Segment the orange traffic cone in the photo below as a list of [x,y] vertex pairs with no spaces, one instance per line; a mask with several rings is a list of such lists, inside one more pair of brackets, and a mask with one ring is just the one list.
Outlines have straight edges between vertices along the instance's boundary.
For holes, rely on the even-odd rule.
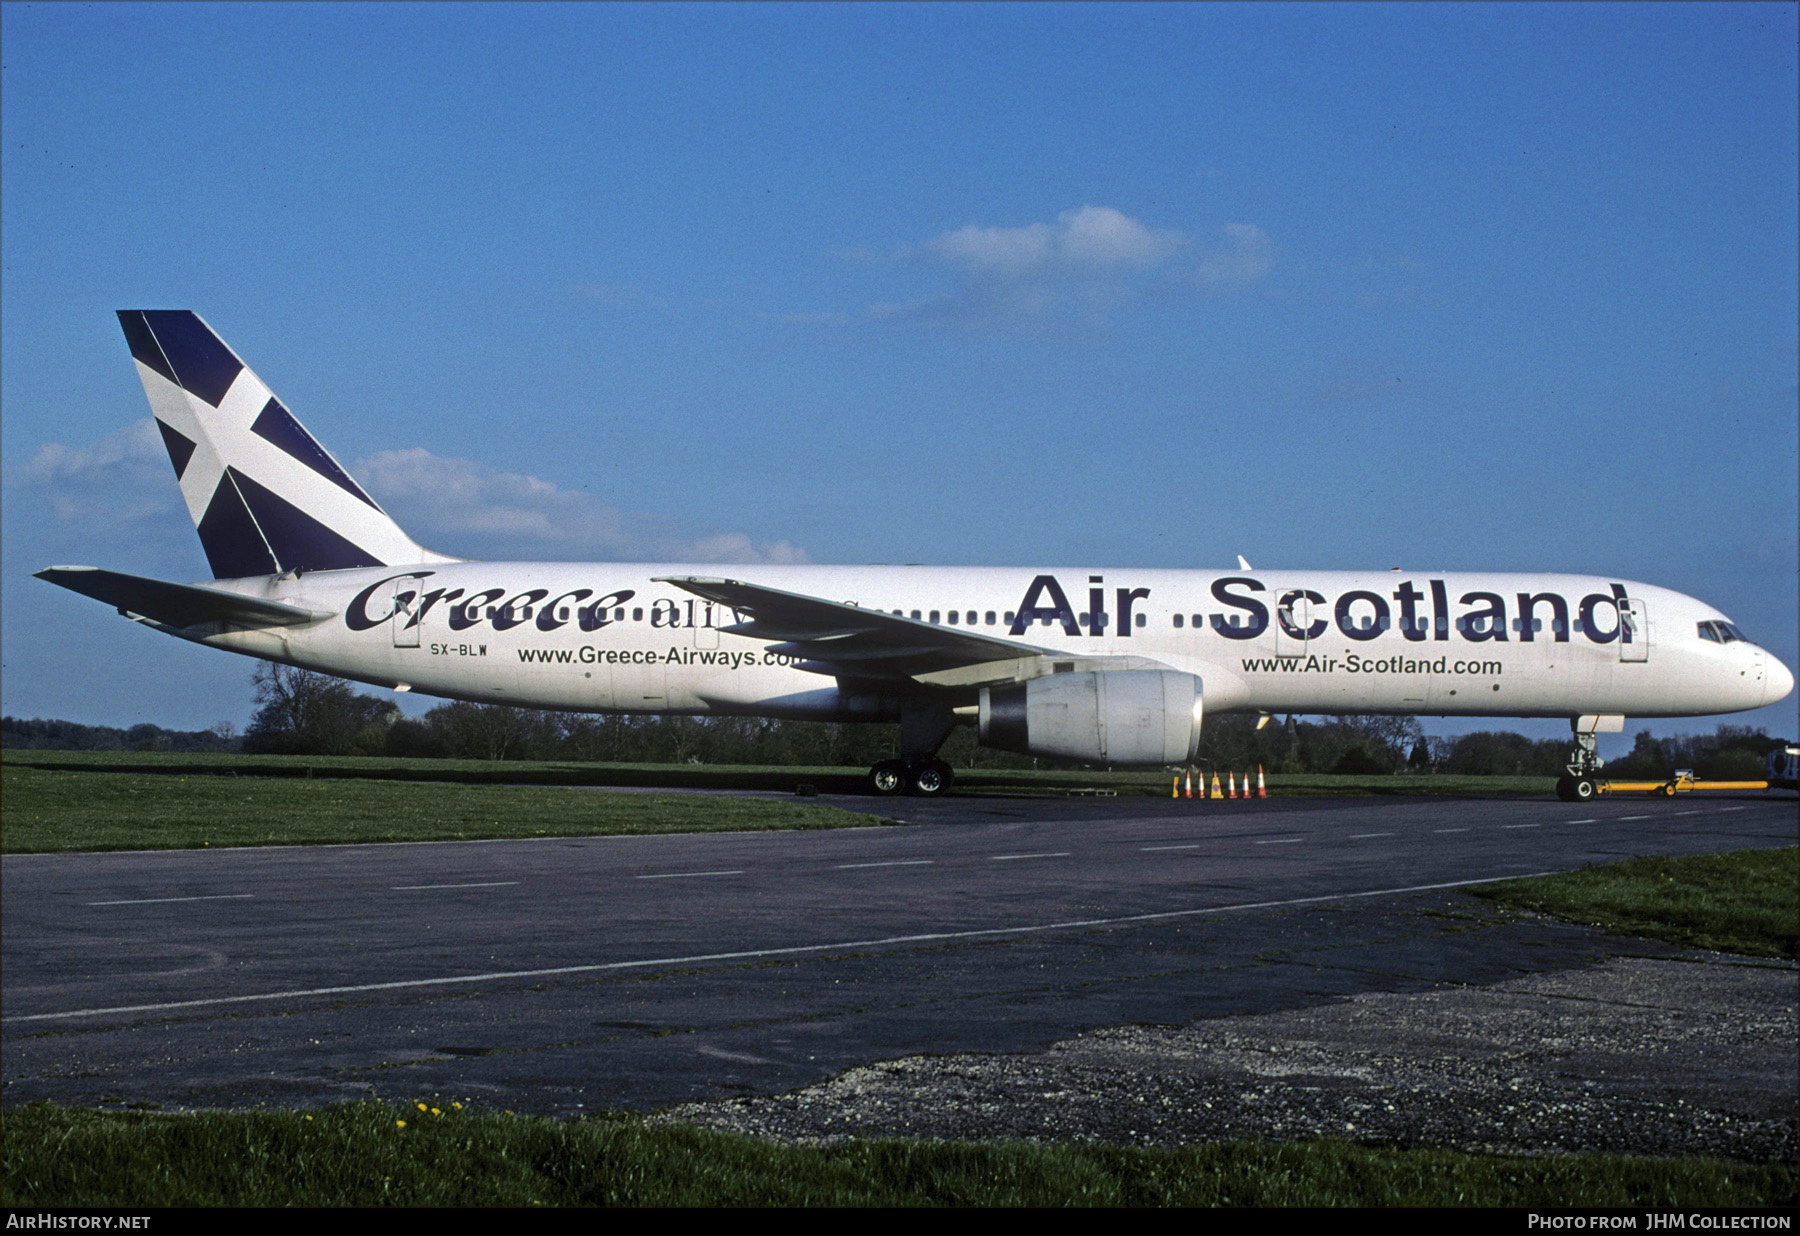
[[1259,800],[1268,798],[1264,780],[1263,767],[1259,764],[1258,768],[1257,791],[1256,796]]
[[1234,800],[1237,798],[1237,794],[1235,776],[1234,772],[1228,771],[1227,777],[1228,791],[1228,797]]
[[1193,799],[1193,771],[1191,767],[1186,770],[1185,777],[1185,797],[1189,799]]

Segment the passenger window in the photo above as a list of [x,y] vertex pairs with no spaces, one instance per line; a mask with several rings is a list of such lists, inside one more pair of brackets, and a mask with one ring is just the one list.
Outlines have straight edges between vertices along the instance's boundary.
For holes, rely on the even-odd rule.
[[958,624],[959,616],[958,611],[948,611],[947,618],[949,624],[954,625]]
[[913,610],[910,615],[913,620],[919,620],[921,617],[921,611]]
[[929,622],[934,625],[939,623],[940,617],[939,611],[930,611],[929,618]]
[[1173,626],[1177,629],[1182,629],[1184,624],[1184,617],[1180,614],[1173,614]]
[[996,624],[996,613],[993,611],[987,611],[985,617],[985,624],[991,626]]
[[1141,613],[1134,615],[1135,625],[1140,628],[1146,626],[1146,616]]
[[632,611],[632,619],[634,622],[642,620],[643,614],[643,610],[640,608],[634,608]]

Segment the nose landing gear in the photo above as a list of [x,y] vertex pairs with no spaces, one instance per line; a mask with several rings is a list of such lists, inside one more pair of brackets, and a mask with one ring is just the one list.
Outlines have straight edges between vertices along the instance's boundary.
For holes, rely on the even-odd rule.
[[1575,746],[1570,754],[1566,774],[1557,781],[1556,791],[1559,799],[1568,802],[1586,802],[1594,798],[1598,791],[1597,775],[1600,765],[1596,752],[1596,733],[1577,729],[1574,733]]

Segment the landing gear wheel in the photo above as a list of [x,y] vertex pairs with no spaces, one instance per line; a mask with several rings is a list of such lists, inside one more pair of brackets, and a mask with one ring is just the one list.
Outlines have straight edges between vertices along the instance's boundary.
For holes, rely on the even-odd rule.
[[1592,777],[1568,775],[1558,779],[1556,790],[1558,798],[1567,802],[1587,802],[1594,798],[1598,792],[1596,782]]
[[909,777],[911,792],[922,797],[937,797],[947,792],[954,780],[953,771],[947,763],[934,759],[911,768]]
[[902,761],[890,760],[879,763],[872,768],[869,776],[871,786],[875,794],[882,796],[892,796],[900,794],[906,787],[908,779],[906,767]]

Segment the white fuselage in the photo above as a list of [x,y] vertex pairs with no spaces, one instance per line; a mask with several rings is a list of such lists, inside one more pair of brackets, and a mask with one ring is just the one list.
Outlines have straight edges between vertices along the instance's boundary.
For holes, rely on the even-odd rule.
[[[1653,586],[1592,576],[1481,573],[760,566],[730,568],[740,580],[1006,639],[1063,657],[1141,657],[1201,678],[1208,712],[1374,713],[1530,717],[1707,715],[1754,708],[1783,697],[1793,684],[1788,669],[1752,642],[1702,639],[1699,625],[1725,616],[1695,598]],[[719,567],[659,564],[441,562],[215,582],[209,585],[335,614],[311,626],[189,634],[208,644],[380,685],[443,697],[533,708],[626,713],[748,714],[825,719],[891,719],[868,686],[809,671],[762,640],[730,633],[735,613],[654,577],[718,573]]]

